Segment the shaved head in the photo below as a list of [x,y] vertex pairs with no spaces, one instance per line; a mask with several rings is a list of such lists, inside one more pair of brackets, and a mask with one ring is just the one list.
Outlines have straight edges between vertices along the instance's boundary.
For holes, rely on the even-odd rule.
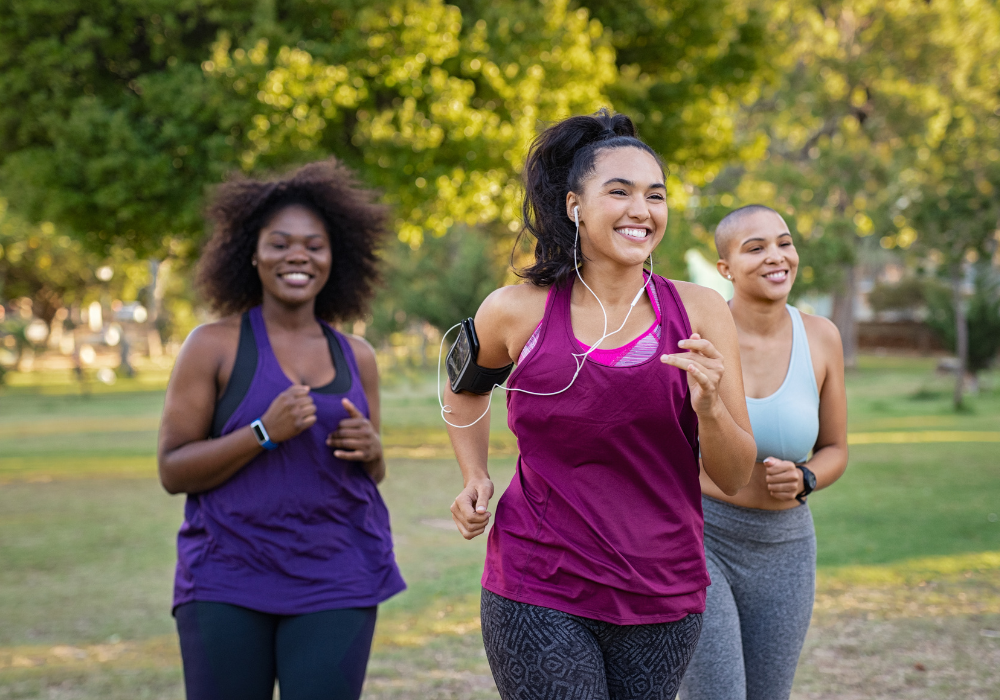
[[737,238],[747,219],[758,213],[769,212],[781,218],[779,213],[770,207],[759,204],[752,204],[735,209],[724,217],[717,226],[714,236],[714,240],[718,255],[723,259],[727,258],[732,244]]

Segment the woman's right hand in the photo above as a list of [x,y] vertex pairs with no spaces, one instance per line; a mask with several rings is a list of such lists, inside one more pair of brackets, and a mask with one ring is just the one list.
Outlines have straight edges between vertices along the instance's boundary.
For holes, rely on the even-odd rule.
[[279,443],[289,439],[305,431],[316,422],[316,407],[310,395],[310,388],[304,385],[296,384],[281,392],[271,403],[261,420],[272,442]]
[[462,536],[467,539],[472,539],[484,532],[489,522],[491,515],[487,510],[489,501],[494,493],[494,487],[492,481],[487,477],[470,481],[456,498],[451,507],[452,516]]

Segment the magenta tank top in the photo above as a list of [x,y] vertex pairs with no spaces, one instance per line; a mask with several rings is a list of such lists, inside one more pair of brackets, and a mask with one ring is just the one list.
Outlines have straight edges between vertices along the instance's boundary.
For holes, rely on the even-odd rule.
[[[671,281],[653,276],[661,311],[661,336],[657,353],[641,365],[613,367],[587,362],[569,391],[547,397],[508,392],[508,425],[517,438],[519,454],[515,475],[496,507],[495,521],[489,535],[483,587],[503,597],[613,624],[645,624],[674,621],[705,610],[705,589],[710,583],[705,563],[696,417],[690,402],[686,376],[678,369],[659,362],[661,353],[677,351],[677,343],[691,335],[688,317]],[[570,317],[571,281],[554,289],[547,304],[536,348],[512,373],[507,386],[541,393],[558,391],[569,383],[575,369],[572,353],[579,352]]]

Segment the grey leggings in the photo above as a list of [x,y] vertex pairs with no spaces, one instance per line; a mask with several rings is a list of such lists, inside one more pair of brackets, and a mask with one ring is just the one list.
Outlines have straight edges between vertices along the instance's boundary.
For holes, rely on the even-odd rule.
[[809,624],[814,600],[816,543],[812,518],[807,504],[783,511],[748,509],[703,496],[707,562],[712,583],[708,591],[701,638],[681,686],[680,700],[788,700],[798,660]]

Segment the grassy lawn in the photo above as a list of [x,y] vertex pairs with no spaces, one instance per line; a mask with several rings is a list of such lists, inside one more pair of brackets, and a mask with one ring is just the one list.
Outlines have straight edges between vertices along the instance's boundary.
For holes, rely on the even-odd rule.
[[[852,447],[849,471],[836,486],[810,499],[818,531],[820,571],[816,612],[796,683],[795,698],[1000,698],[1000,442],[919,442],[940,435],[1000,435],[1000,376],[985,377],[984,390],[961,415],[950,411],[950,381],[933,373],[933,361],[868,357],[849,379],[850,433],[877,436]],[[14,374],[12,386],[0,391],[0,698],[183,698],[176,639],[169,611],[176,531],[181,521],[182,499],[165,495],[155,478],[155,435],[162,398],[162,377],[94,387],[87,398],[55,376],[33,383]],[[390,474],[382,489],[392,514],[397,556],[410,589],[382,606],[365,698],[497,698],[478,634],[478,590],[486,540],[464,541],[451,525],[448,507],[461,481],[438,416],[432,385],[398,383],[385,391],[384,423]],[[513,474],[515,446],[505,427],[502,400],[493,418],[493,475],[499,487]],[[878,442],[903,432],[908,441]]]

